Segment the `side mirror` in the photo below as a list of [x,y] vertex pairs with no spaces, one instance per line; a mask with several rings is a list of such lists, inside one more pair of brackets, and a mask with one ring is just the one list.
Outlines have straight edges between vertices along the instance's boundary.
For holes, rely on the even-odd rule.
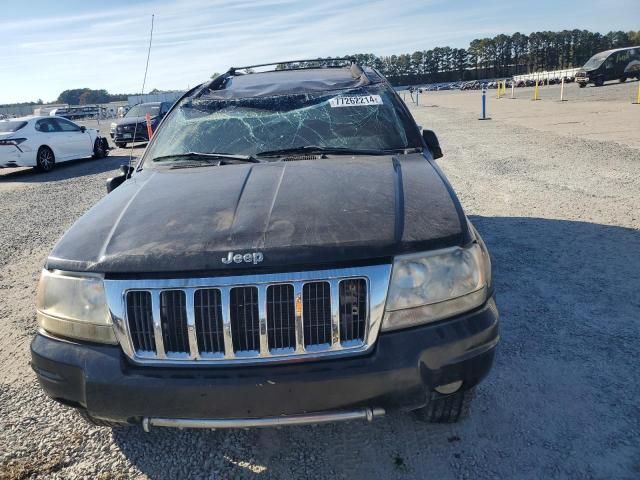
[[84,126],[80,126],[80,131],[83,133],[87,132],[86,131],[86,127]]
[[122,184],[126,179],[130,178],[130,177],[134,169],[135,168],[128,165],[121,165],[120,169],[122,173],[115,177],[109,178],[106,182],[107,193],[110,193],[116,188]]
[[432,130],[426,130],[426,129],[422,131],[423,138],[427,146],[431,152],[434,159],[438,159],[444,156],[443,155],[437,136]]

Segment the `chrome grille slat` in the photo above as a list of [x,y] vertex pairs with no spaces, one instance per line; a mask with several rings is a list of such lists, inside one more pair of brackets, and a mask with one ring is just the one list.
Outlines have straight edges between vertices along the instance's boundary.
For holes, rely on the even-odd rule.
[[199,354],[217,353],[224,354],[224,347],[222,315],[222,306],[219,289],[197,289],[194,295],[194,304],[197,343]]
[[166,356],[163,339],[161,318],[160,307],[159,291],[152,291],[151,294],[152,312],[154,335],[155,342],[156,352],[157,357],[161,358],[165,358]]
[[303,317],[304,312],[303,311],[304,308],[302,298],[302,292],[303,282],[297,282],[293,284],[295,323],[295,336],[296,340],[295,349],[296,353],[302,353],[305,351],[304,344]]
[[341,281],[339,286],[340,292],[340,319],[341,323],[340,334],[340,338],[341,342],[345,342],[364,339],[364,335],[366,314],[366,282],[362,279],[350,279]]
[[303,305],[304,341],[305,347],[313,345],[331,344],[332,320],[330,298],[330,284],[327,282],[309,282],[304,285],[303,290]]
[[332,329],[331,338],[332,349],[336,350],[340,348],[340,316],[339,293],[339,280],[330,280],[331,310],[331,325]]
[[242,352],[259,352],[260,347],[259,330],[259,317],[257,288],[253,286],[233,287],[230,292],[230,308],[233,349],[235,353]]
[[164,290],[160,292],[160,312],[163,334],[163,342],[167,353],[190,353],[188,334],[186,304],[186,293],[182,290]]
[[263,285],[257,285],[258,295],[258,309],[259,317],[260,339],[260,356],[266,356],[269,352],[268,329],[268,325],[267,286]]
[[151,307],[151,293],[142,291],[133,291],[127,293],[127,313],[129,317],[133,322],[134,326],[131,330],[131,339],[135,348],[144,351],[155,351],[155,341],[153,337],[153,321]]
[[136,363],[160,365],[194,363],[226,364],[292,360],[354,354],[368,350],[375,342],[382,318],[391,269],[388,265],[325,271],[195,279],[141,280],[105,280],[108,301],[116,333],[126,354]]
[[269,349],[295,349],[296,345],[295,328],[295,312],[294,287],[290,284],[280,284],[267,286],[267,310],[268,332],[268,343]]
[[235,356],[233,346],[231,320],[230,297],[230,287],[220,288],[221,296],[223,327],[224,353],[225,358],[234,358]]
[[195,291],[191,290],[186,290],[186,315],[189,349],[190,356],[193,360],[199,358],[199,353],[198,342],[196,332],[195,306],[194,303]]

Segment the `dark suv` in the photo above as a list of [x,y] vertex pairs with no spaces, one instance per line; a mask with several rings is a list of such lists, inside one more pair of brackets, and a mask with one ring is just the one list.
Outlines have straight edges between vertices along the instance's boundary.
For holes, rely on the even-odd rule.
[[97,424],[218,428],[298,424],[360,419],[370,420],[391,410],[416,411],[424,420],[454,422],[466,412],[475,387],[490,371],[499,337],[489,254],[480,236],[464,213],[457,196],[434,160],[442,155],[434,132],[419,129],[402,100],[378,71],[353,64],[304,68],[298,63],[256,74],[253,66],[234,69],[189,91],[172,107],[135,168],[123,167],[123,174],[108,181],[110,193],[72,226],[48,257],[38,286],[37,311],[39,330],[31,345],[33,369],[47,394]]
[[600,52],[590,58],[586,63],[576,74],[575,78],[580,87],[584,88],[587,84],[591,83],[597,86],[602,86],[605,81],[616,80],[624,82],[629,78],[634,78],[640,79],[640,46],[637,46]]
[[135,105],[129,110],[124,117],[113,122],[110,127],[110,135],[117,147],[124,148],[128,143],[139,142],[149,142],[149,137],[146,122],[146,116],[149,115],[151,124],[152,132],[154,132],[162,119],[171,107],[171,103],[167,102],[152,102]]

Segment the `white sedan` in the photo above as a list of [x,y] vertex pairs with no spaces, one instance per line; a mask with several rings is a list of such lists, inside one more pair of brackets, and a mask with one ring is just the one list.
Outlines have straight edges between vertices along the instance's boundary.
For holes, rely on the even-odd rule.
[[108,144],[105,138],[100,137],[97,130],[86,128],[61,117],[37,116],[0,121],[0,167],[34,167],[43,172],[51,171],[57,163],[86,157],[101,158],[108,154]]

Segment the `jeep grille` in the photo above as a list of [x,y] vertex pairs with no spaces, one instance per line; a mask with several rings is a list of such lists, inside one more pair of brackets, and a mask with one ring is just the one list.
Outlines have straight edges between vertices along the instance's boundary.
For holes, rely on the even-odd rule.
[[[124,350],[132,359],[141,363],[159,361],[163,362],[224,363],[271,360],[312,355],[319,356],[362,352],[371,347],[377,336],[391,268],[384,265],[364,268],[243,277],[225,277],[208,279],[123,281],[119,280],[105,280],[114,326]],[[118,293],[124,304],[121,309],[116,300]]]

